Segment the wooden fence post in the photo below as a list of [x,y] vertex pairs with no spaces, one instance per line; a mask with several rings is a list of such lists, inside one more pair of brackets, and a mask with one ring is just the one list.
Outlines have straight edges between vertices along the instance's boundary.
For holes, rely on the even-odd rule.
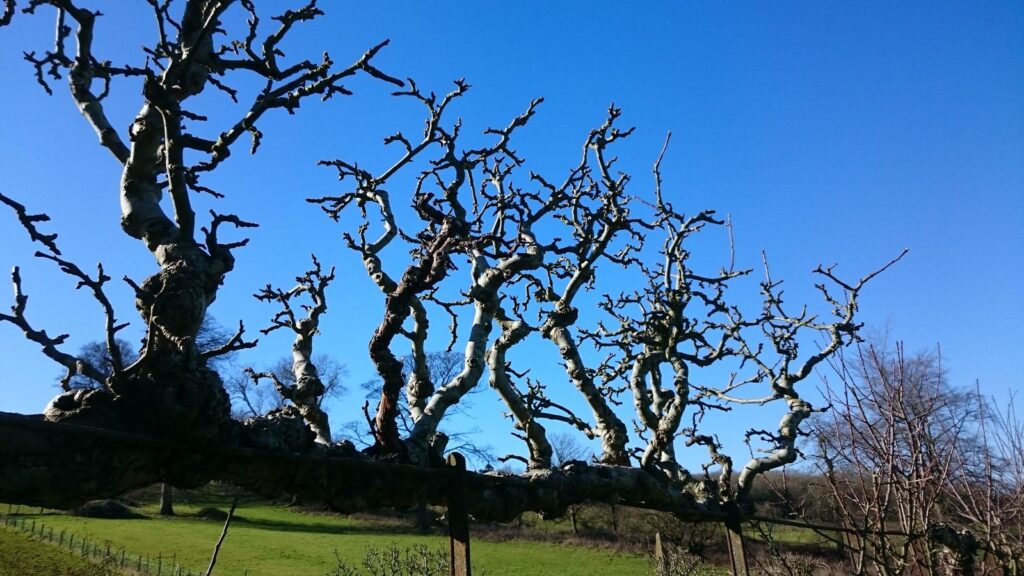
[[468,513],[466,498],[466,460],[460,453],[453,453],[448,456],[447,463],[450,469],[450,477],[448,487],[448,507],[447,511],[450,540],[450,576],[472,576],[471,568]]
[[742,534],[742,526],[739,517],[734,516],[725,521],[726,537],[729,553],[732,572],[733,576],[750,576]]
[[660,531],[655,533],[654,550],[655,568],[657,576],[663,573],[667,573],[667,568]]

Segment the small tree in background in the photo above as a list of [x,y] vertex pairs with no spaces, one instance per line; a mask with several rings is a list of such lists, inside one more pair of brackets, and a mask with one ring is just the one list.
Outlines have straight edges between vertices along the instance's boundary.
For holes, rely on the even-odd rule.
[[1000,411],[977,393],[950,385],[937,349],[907,355],[902,344],[879,341],[856,347],[852,354],[839,354],[831,364],[838,379],[827,383],[826,394],[832,410],[811,427],[816,444],[811,458],[821,476],[820,485],[792,491],[784,475],[771,481],[788,508],[811,522],[820,522],[823,493],[832,510],[832,516],[851,532],[847,536],[823,530],[820,534],[847,550],[847,567],[851,574],[900,574],[999,573],[1024,559],[1022,506],[1024,430],[1012,407]]
[[[231,398],[234,413],[236,418],[258,417],[284,407],[287,402],[273,385],[262,385],[252,378],[242,369],[236,366],[225,375],[225,387]],[[325,353],[318,353],[313,356],[313,361],[317,368],[325,390],[321,398],[321,402],[342,398],[348,391],[345,382],[348,372],[347,366],[332,355]],[[287,386],[291,386],[295,383],[291,357],[281,357],[264,371],[275,375],[280,382]]]
[[[552,451],[552,465],[559,468],[570,462],[575,461],[584,460],[587,456],[587,451],[579,442],[576,437],[565,433],[554,433],[549,436],[549,440]],[[577,516],[580,506],[573,505],[568,507],[568,516],[570,520],[573,534],[578,534],[578,520]]]
[[[80,348],[77,356],[85,362],[97,368],[97,374],[78,373],[72,376],[68,382],[70,388],[84,390],[100,388],[114,373],[114,357],[107,342],[93,341],[85,344]],[[196,346],[200,353],[208,353],[215,350],[230,340],[232,336],[214,317],[209,316],[204,319],[196,338]],[[130,364],[139,359],[138,346],[134,346],[124,339],[116,338],[112,341],[116,348],[116,354],[124,364]],[[210,364],[217,368],[223,368],[231,361],[233,354],[211,357]],[[59,383],[64,378],[58,378]]]
[[[422,352],[421,360],[417,361],[415,352],[401,358],[405,371],[416,386],[424,382],[446,382],[458,375],[461,370],[464,358],[462,354],[449,350]],[[432,449],[439,458],[447,451],[460,451],[479,467],[484,467],[495,461],[491,446],[478,442],[475,438],[479,431],[475,428],[456,430],[446,427],[436,433],[431,442]],[[372,446],[376,439],[371,432],[374,424],[368,412],[371,402],[379,398],[382,391],[383,382],[379,379],[371,379],[359,385],[365,395],[363,408],[367,422],[350,421],[342,425],[342,437],[364,447]],[[422,413],[423,405],[418,407],[409,401],[422,403],[422,399],[418,400],[414,388],[410,387],[410,393],[398,397],[397,424],[405,435],[411,433],[416,415]],[[452,408],[452,413],[472,415],[472,396],[481,392],[484,388],[476,388]]]

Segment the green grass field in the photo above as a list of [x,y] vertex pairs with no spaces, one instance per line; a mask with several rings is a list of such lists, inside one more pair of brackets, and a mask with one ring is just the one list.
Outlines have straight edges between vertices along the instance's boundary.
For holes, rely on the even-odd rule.
[[[303,513],[279,505],[253,502],[240,503],[218,560],[216,576],[245,576],[326,575],[336,564],[335,552],[349,564],[360,567],[367,547],[426,545],[446,549],[448,540],[442,536],[423,536],[396,525],[359,521],[336,515]],[[224,510],[229,504],[222,500],[176,504],[177,517],[159,518],[153,505],[137,509],[145,515],[138,519],[114,520],[77,517],[55,512],[36,513],[26,516],[57,531],[64,530],[104,546],[109,542],[113,549],[125,548],[130,553],[173,560],[196,571],[206,567],[213,546],[222,528],[222,522],[196,517],[200,506],[215,505]],[[552,574],[571,576],[617,576],[650,574],[652,565],[649,558],[598,548],[561,545],[556,543],[523,541],[492,542],[473,540],[472,551],[475,573],[491,576],[518,576]],[[71,556],[52,547],[49,557]],[[46,570],[17,572],[48,574]],[[91,572],[66,572],[77,575]]]
[[39,542],[16,532],[0,528],[0,576],[18,576],[35,575],[58,576],[114,576],[111,572],[69,553],[61,553],[48,544]]

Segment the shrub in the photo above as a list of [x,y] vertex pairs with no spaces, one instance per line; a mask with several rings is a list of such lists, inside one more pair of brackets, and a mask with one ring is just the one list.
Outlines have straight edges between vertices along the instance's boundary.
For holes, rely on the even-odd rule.
[[655,576],[713,576],[719,573],[713,566],[700,557],[687,551],[679,546],[668,544],[663,544],[663,558],[655,565]]
[[424,545],[415,545],[404,549],[393,544],[387,547],[372,547],[367,549],[362,563],[363,570],[358,569],[344,561],[335,550],[337,565],[327,576],[449,576],[449,557],[446,551],[439,549],[432,549]]
[[128,519],[139,518],[140,515],[132,511],[128,506],[116,499],[106,499],[90,501],[72,510],[71,514],[75,516],[108,519]]
[[196,516],[208,520],[225,521],[229,513],[214,507],[204,507],[196,512]]

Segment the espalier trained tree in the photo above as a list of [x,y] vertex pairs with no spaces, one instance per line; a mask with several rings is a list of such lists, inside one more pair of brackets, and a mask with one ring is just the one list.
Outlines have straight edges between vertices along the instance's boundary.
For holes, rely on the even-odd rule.
[[[34,325],[18,269],[13,272],[14,304],[0,319],[20,330],[73,377],[82,373],[103,386],[60,393],[40,417],[0,414],[0,501],[63,507],[161,480],[184,487],[221,479],[267,495],[284,492],[350,511],[375,506],[445,501],[445,476],[432,472],[445,448],[439,424],[471,390],[486,383],[502,398],[525,445],[524,474],[469,474],[469,507],[478,518],[511,518],[527,509],[559,515],[573,504],[591,500],[662,509],[688,518],[741,505],[758,475],[795,461],[800,424],[816,410],[798,392],[816,365],[858,338],[857,297],[875,272],[851,283],[820,267],[820,289],[832,316],[825,318],[784,308],[778,281],[767,275],[761,284],[764,306],[750,313],[729,302],[726,288],[749,269],[693,270],[688,239],[703,229],[725,224],[710,210],[684,214],[663,190],[658,157],[652,191],[634,191],[629,176],[615,169],[614,148],[633,131],[621,128],[618,108],[584,138],[578,162],[559,177],[526,172],[512,139],[534,118],[540,98],[503,126],[484,131],[484,145],[466,146],[461,123],[448,118],[449,107],[470,89],[462,80],[441,97],[383,71],[373,64],[385,41],[344,67],[325,54],[320,60],[286,61],[278,44],[322,13],[315,0],[274,17],[270,32],[251,0],[150,0],[157,33],[141,66],[119,65],[92,50],[103,19],[82,0],[4,0],[0,26],[43,11],[56,16],[56,45],[41,54],[26,52],[45,91],[62,81],[102,145],[121,167],[117,188],[122,229],[152,254],[158,269],[132,288],[147,335],[137,361],[126,363],[116,344],[120,324],[103,289],[109,278],[101,267],[93,275],[62,257],[56,236],[39,227],[49,218],[6,196],[0,196],[47,258],[90,290],[106,314],[109,371],[62,350],[63,340]],[[351,95],[344,83],[361,76],[393,86],[396,95],[422,106],[426,126],[414,137],[398,132],[384,141],[394,156],[387,168],[372,172],[352,158],[320,162],[336,171],[343,187],[337,194],[308,199],[345,228],[343,249],[355,252],[365,269],[323,270],[317,260],[292,290],[268,287],[257,296],[280,307],[269,328],[294,331],[292,385],[273,380],[289,407],[241,422],[231,419],[228,395],[210,359],[253,345],[240,331],[221,346],[200,353],[195,340],[209,306],[230,284],[236,253],[247,241],[225,239],[225,229],[255,228],[237,215],[216,213],[198,220],[193,204],[229,193],[204,186],[203,177],[227,161],[246,134],[257,152],[264,116],[298,110],[308,100]],[[374,444],[363,452],[332,440],[312,349],[330,281],[364,273],[372,279],[385,302],[381,321],[369,339],[369,353],[382,385],[375,411],[367,417]],[[732,461],[712,433],[697,429],[705,410],[727,410],[732,403],[785,404],[786,411],[777,431],[751,431],[769,442],[770,451],[745,463],[734,481]],[[426,349],[434,315],[450,320],[451,340],[465,342],[462,368],[447,381],[433,382]],[[593,464],[575,461],[555,470],[545,422],[562,422],[601,443]],[[129,126],[114,126],[103,108],[112,78],[142,79],[137,112]],[[536,381],[515,348],[528,339],[555,348],[565,368],[564,382]],[[204,114],[196,95],[218,89],[237,102],[252,76],[263,86],[236,119]],[[678,443],[707,448],[709,465],[694,473],[675,458]],[[732,380],[715,385],[693,374],[723,362],[738,367]],[[587,411],[577,414],[548,391],[557,386],[581,393]],[[631,276],[626,293],[604,288],[604,273]],[[389,262],[384,249],[398,244],[410,252],[408,261]],[[635,412],[633,430],[616,406],[630,395]],[[593,316],[581,318],[580,301],[600,294]],[[816,336],[821,348],[804,353],[798,345]],[[412,421],[407,433],[397,423],[402,409]],[[412,370],[402,362],[404,343],[411,348]],[[396,175],[416,171],[408,187]]]

